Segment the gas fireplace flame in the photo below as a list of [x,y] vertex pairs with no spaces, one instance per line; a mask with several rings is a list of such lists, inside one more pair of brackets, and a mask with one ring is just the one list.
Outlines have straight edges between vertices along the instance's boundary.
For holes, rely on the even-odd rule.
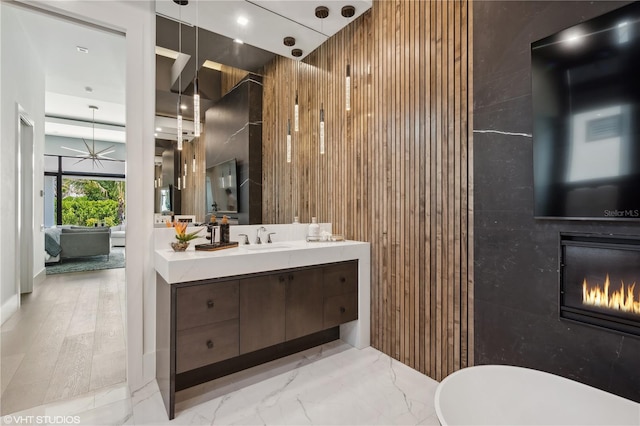
[[610,280],[607,274],[604,284],[603,290],[597,282],[594,286],[589,286],[586,277],[583,282],[583,304],[625,312],[640,314],[640,297],[636,298],[634,291],[636,284],[626,285],[621,280],[621,285],[619,290],[610,293]]

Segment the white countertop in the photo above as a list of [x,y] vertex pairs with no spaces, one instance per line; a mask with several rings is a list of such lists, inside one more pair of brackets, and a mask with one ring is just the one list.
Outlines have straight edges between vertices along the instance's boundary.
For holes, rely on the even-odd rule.
[[309,242],[296,240],[269,244],[243,246],[215,251],[195,251],[193,242],[186,252],[175,252],[169,247],[155,249],[155,268],[165,281],[170,284],[261,272],[351,260],[365,260],[369,264],[370,243],[354,241],[334,242]]

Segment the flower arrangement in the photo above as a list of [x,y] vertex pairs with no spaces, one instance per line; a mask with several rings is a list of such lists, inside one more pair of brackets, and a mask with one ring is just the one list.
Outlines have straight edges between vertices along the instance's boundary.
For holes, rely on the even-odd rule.
[[188,222],[183,222],[175,221],[172,223],[167,221],[167,227],[173,226],[176,233],[175,237],[179,242],[185,243],[197,238],[199,238],[198,233],[202,231],[203,228],[201,228],[196,231],[190,233],[186,233]]

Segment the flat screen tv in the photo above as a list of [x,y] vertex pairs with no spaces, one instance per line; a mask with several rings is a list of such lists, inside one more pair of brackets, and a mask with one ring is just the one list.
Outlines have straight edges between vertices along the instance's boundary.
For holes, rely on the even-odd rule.
[[236,159],[232,159],[207,168],[206,173],[206,193],[207,211],[211,213],[238,213],[237,174],[237,168]]
[[540,218],[607,220],[640,220],[640,3],[634,3],[532,43],[531,48],[532,73],[534,181],[535,217]]

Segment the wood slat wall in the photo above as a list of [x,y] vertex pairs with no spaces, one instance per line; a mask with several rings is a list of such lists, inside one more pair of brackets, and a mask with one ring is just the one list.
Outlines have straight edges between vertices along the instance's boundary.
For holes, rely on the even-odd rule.
[[[333,224],[334,232],[372,243],[372,346],[439,381],[453,371],[473,364],[473,307],[471,91],[471,7],[466,1],[402,1],[375,1],[371,9],[300,62],[279,57],[265,67],[263,143],[263,218],[265,223],[290,223],[295,215],[306,223],[314,216]],[[322,104],[325,112],[326,154],[319,155],[319,112]],[[345,80],[347,63],[351,66],[351,111],[345,109]],[[292,121],[292,163],[286,163],[287,119]],[[300,108],[300,131],[293,132],[294,99],[297,89]]]
[[[187,163],[187,171],[186,188],[181,190],[181,214],[192,215],[196,215],[196,220],[200,222],[204,221],[204,215],[207,210],[205,204],[206,159],[205,138],[204,130],[199,138],[195,138],[190,142],[183,143],[183,149],[180,155],[181,159],[181,167],[184,167],[185,158]],[[193,170],[193,162],[194,154],[196,159],[196,170],[194,174]]]
[[226,94],[247,75],[247,71],[226,65],[222,65],[220,70],[221,74],[221,95],[223,96]]

